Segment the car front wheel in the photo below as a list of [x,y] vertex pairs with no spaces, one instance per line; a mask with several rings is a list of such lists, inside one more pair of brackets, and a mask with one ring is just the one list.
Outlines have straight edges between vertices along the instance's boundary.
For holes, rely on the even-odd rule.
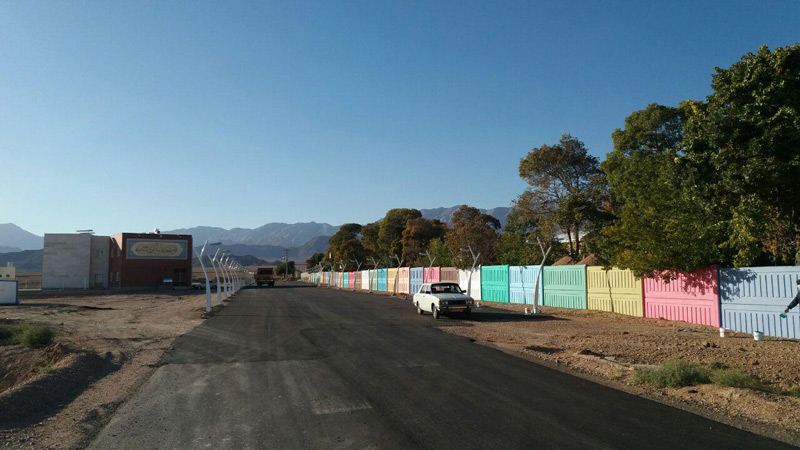
[[431,305],[432,312],[434,319],[439,319],[441,315],[440,311],[437,309],[435,305]]

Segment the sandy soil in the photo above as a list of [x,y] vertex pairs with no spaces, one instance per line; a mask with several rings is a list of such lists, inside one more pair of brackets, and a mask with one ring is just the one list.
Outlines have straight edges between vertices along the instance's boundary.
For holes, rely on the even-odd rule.
[[[124,294],[53,296],[44,292],[22,298],[20,306],[0,307],[0,324],[46,324],[56,331],[55,344],[45,349],[28,349],[17,346],[0,347],[0,415],[5,414],[0,430],[0,445],[10,448],[70,449],[82,447],[93,434],[105,424],[118,405],[133,393],[158,365],[164,353],[178,336],[187,332],[203,321],[205,298],[190,291],[170,293],[128,293]],[[41,370],[46,365],[57,370],[46,373]]]
[[[796,445],[800,444],[800,399],[752,390],[708,385],[677,389],[657,389],[632,386],[629,379],[635,367],[661,364],[667,360],[680,358],[703,364],[719,363],[754,374],[771,383],[780,391],[800,385],[800,341],[770,338],[756,343],[750,335],[729,332],[720,339],[718,329],[680,322],[632,317],[597,311],[543,308],[540,316],[510,316],[519,320],[478,320],[466,322],[461,325],[448,323],[442,330],[461,335],[506,351],[541,360],[602,379],[624,389],[682,406],[741,427],[773,436]],[[525,305],[502,304],[482,302],[484,306],[522,312]]]

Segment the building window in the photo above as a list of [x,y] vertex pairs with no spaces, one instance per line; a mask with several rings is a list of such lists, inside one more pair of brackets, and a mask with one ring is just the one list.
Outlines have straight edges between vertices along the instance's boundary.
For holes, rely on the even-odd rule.
[[96,249],[96,256],[98,257],[102,257],[104,252],[103,251],[102,249],[98,249],[97,251]]

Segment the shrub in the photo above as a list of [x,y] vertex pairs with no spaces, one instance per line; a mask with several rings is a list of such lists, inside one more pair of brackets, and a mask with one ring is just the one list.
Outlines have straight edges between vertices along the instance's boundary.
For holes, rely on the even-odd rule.
[[54,333],[49,327],[36,325],[34,326],[26,327],[22,332],[19,338],[19,343],[23,346],[30,348],[37,348],[47,346],[52,340]]
[[713,384],[718,385],[741,388],[746,388],[764,391],[769,391],[772,389],[770,385],[758,377],[745,372],[739,369],[720,369],[722,370],[717,370],[712,373],[710,379]]
[[654,369],[637,368],[634,373],[633,380],[634,384],[646,384],[657,388],[672,387],[676,388],[709,382],[708,370],[698,365],[689,363],[683,360],[671,360],[664,363],[661,367]]
[[0,326],[0,345],[12,345],[17,343],[17,330],[10,327],[4,326]]
[[58,369],[52,366],[48,366],[50,365],[46,366],[40,367],[39,371],[44,374],[48,374],[55,373]]
[[793,387],[789,390],[785,392],[785,395],[793,397],[800,398],[800,386],[797,386]]

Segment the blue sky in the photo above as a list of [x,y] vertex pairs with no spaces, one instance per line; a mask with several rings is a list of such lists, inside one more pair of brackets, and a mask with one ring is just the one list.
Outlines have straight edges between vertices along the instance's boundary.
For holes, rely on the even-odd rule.
[[591,153],[602,159],[611,147],[611,133],[628,114],[653,102],[673,105],[687,98],[701,99],[709,93],[713,67],[727,67],[761,45],[787,45],[800,41],[800,5],[796,2],[483,2],[292,1],[288,2],[0,2],[0,152],[2,163],[0,223],[13,222],[37,234],[91,228],[100,233],[174,228],[201,225],[254,227],[271,221],[366,222],[380,218],[391,207],[428,208],[466,203],[478,207],[506,206],[526,187],[517,174],[518,160],[534,147],[556,141],[567,131],[585,142]]

